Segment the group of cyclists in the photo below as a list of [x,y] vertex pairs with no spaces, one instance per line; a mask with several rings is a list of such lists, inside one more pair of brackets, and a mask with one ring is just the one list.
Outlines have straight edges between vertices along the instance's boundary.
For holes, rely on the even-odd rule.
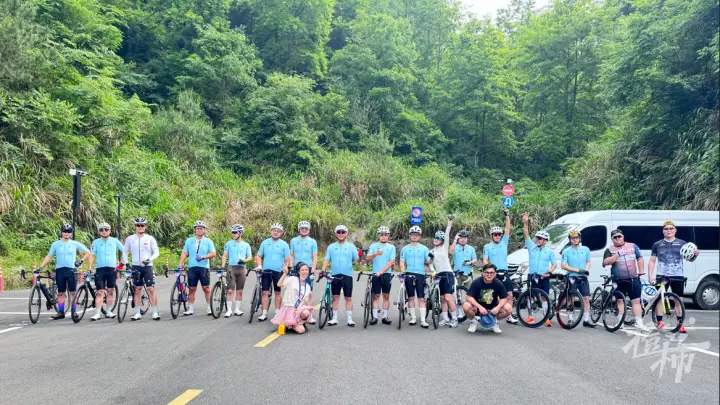
[[[458,324],[457,315],[462,311],[470,320],[469,332],[475,332],[478,326],[500,334],[499,320],[514,324],[519,322],[513,315],[513,289],[508,270],[508,244],[511,231],[510,212],[504,208],[505,227],[494,226],[490,228],[491,241],[482,248],[482,277],[473,280],[472,269],[479,261],[476,251],[468,242],[470,234],[464,229],[456,233],[450,245],[450,235],[455,217],[450,215],[446,230],[435,232],[431,249],[420,243],[422,230],[418,225],[409,228],[410,243],[401,248],[398,261],[395,245],[389,241],[391,233],[387,225],[377,228],[377,241],[371,244],[363,261],[356,246],[348,240],[348,229],[344,224],[335,227],[336,241],[328,246],[319,274],[331,274],[332,316],[327,325],[337,325],[340,294],[344,296],[348,327],[355,327],[352,315],[353,265],[358,264],[361,272],[365,263],[372,263],[372,308],[370,324],[393,324],[388,315],[393,272],[397,272],[407,291],[409,325],[419,324],[428,329],[425,276],[430,269],[439,280],[442,314],[440,325],[455,328]],[[69,223],[61,226],[61,239],[53,243],[40,268],[46,267],[55,257],[55,278],[58,290],[58,311],[51,319],[64,319],[67,293],[72,304],[77,285],[77,275],[86,261],[90,269],[95,265],[96,311],[91,320],[117,316],[108,309],[113,306],[116,272],[127,266],[132,268],[136,312],[130,319],[136,321],[142,318],[140,301],[142,287],[146,286],[154,320],[161,320],[157,307],[153,263],[160,255],[156,240],[146,233],[148,224],[145,218],[135,218],[135,233],[127,237],[124,244],[110,235],[110,225],[102,222],[98,227],[99,238],[95,239],[89,249],[72,239],[73,228]],[[227,317],[244,315],[241,306],[248,265],[253,262],[255,271],[262,271],[262,311],[257,321],[267,321],[272,288],[276,315],[282,307],[302,304],[302,317],[295,317],[299,323],[315,323],[311,308],[313,271],[317,271],[318,243],[310,236],[311,224],[302,220],[298,225],[298,235],[288,243],[283,240],[284,228],[278,222],[271,226],[270,237],[263,241],[254,257],[250,244],[243,241],[244,227],[239,224],[231,225],[232,238],[224,244],[221,266],[227,273]],[[625,240],[621,229],[611,231],[612,246],[605,251],[603,265],[611,267],[611,274],[620,291],[631,299],[636,329],[647,331],[640,310],[641,278],[645,273],[644,260],[637,246]],[[185,241],[177,268],[186,271],[189,290],[186,316],[193,316],[198,283],[202,288],[207,305],[207,314],[211,315],[210,290],[210,259],[216,257],[215,244],[206,234],[207,226],[202,220],[193,224],[194,235]],[[653,273],[656,269],[658,279],[666,280],[669,288],[681,297],[683,292],[683,259],[693,261],[699,253],[695,246],[675,238],[676,228],[670,220],[663,224],[664,239],[653,244],[647,278],[654,281]],[[573,280],[573,287],[583,296],[583,326],[590,328],[596,327],[590,318],[589,282],[590,250],[582,245],[580,232],[572,231],[568,236],[571,245],[563,251],[560,266]],[[522,216],[524,241],[529,253],[528,276],[532,276],[532,287],[550,292],[549,278],[558,268],[554,251],[546,246],[550,238],[546,231],[539,230],[531,240],[529,232],[529,214]],[[456,280],[469,289],[465,301],[459,309],[454,296]],[[299,281],[291,283],[294,294],[281,294],[290,268]],[[542,300],[542,311],[547,314],[549,302]],[[680,333],[687,333],[679,318]],[[544,325],[553,326],[549,318]],[[657,328],[662,329],[662,316]]]

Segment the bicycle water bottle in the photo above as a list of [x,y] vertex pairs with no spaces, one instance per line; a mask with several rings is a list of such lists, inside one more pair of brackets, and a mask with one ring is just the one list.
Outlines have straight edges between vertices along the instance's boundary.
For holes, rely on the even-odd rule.
[[284,335],[286,332],[286,326],[284,324],[280,324],[278,327],[278,332],[280,335]]

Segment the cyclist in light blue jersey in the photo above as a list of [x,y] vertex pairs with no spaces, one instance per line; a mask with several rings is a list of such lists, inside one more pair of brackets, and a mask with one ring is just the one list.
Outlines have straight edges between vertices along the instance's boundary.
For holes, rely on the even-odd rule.
[[471,246],[467,244],[469,239],[469,232],[466,230],[461,230],[456,235],[452,244],[449,249],[449,253],[453,256],[454,271],[462,271],[464,274],[460,280],[465,287],[469,287],[472,282],[472,267],[478,260],[476,250]]
[[[299,263],[304,263],[309,265],[309,269],[311,276],[317,264],[318,250],[317,242],[310,236],[311,225],[309,221],[299,221],[298,226],[299,236],[294,237],[290,243],[290,261],[293,265],[292,275],[298,275],[293,273]],[[315,324],[316,322],[311,313],[307,323],[311,324]],[[311,291],[313,286],[312,277],[308,277],[308,281]],[[308,302],[312,305],[312,291]]]
[[573,277],[571,280],[572,289],[577,289],[580,293],[584,301],[583,326],[593,328],[597,325],[590,319],[590,298],[589,283],[586,274],[589,273],[591,266],[591,258],[589,248],[580,244],[581,239],[581,235],[578,231],[573,231],[568,234],[571,245],[564,250],[562,254],[561,268],[567,271],[569,276]]
[[[90,318],[92,322],[101,319],[102,315],[104,297],[107,293],[107,306],[112,308],[114,301],[114,291],[116,279],[115,271],[118,269],[117,262],[118,252],[122,253],[124,248],[122,243],[117,239],[110,236],[110,225],[107,223],[102,223],[98,226],[98,230],[101,237],[93,241],[90,249],[92,254],[89,258],[88,268],[92,270],[95,259],[97,260],[95,276],[96,294],[96,314]],[[109,308],[105,308],[106,318],[113,318],[116,316]]]
[[390,234],[389,228],[385,226],[380,226],[377,231],[379,241],[372,244],[369,249],[365,260],[372,261],[373,267],[372,273],[376,275],[372,279],[372,318],[369,323],[373,325],[377,324],[378,318],[380,294],[382,293],[383,300],[382,323],[388,325],[393,323],[388,317],[388,313],[390,302],[389,296],[391,288],[392,271],[396,260],[396,250],[395,246],[388,242]]
[[214,244],[206,235],[206,224],[202,221],[198,219],[193,226],[195,235],[186,240],[179,260],[178,269],[183,266],[185,259],[189,257],[187,275],[189,291],[188,300],[188,310],[182,313],[186,316],[194,315],[194,304],[198,281],[204,293],[207,305],[207,316],[212,315],[210,299],[210,290],[209,285],[210,281],[209,272],[210,266],[208,260],[216,256],[216,252]]
[[271,227],[271,237],[263,241],[256,255],[256,271],[262,270],[262,296],[261,301],[263,310],[261,315],[258,317],[258,321],[266,321],[268,314],[270,289],[272,286],[274,293],[276,312],[279,311],[282,303],[281,296],[281,287],[278,283],[283,274],[283,270],[290,266],[290,251],[289,244],[280,238],[284,235],[284,229],[282,225],[278,223],[274,223]]
[[[508,268],[507,260],[508,252],[509,237],[511,230],[511,222],[508,208],[504,208],[505,222],[504,234],[501,228],[497,226],[492,227],[490,231],[492,242],[485,245],[483,249],[483,265],[490,263],[495,265],[497,269],[497,279],[502,282],[506,289],[507,293],[507,301],[512,307],[513,301],[512,283],[509,274],[507,274]],[[518,320],[511,314],[506,321],[512,324],[517,324]]]
[[[41,270],[51,261],[53,256],[56,258],[56,266],[55,271],[56,283],[58,290],[58,313],[50,318],[54,320],[65,318],[65,313],[64,309],[66,298],[66,291],[70,292],[70,302],[73,302],[77,285],[77,280],[73,271],[82,272],[82,263],[89,258],[90,252],[85,246],[76,241],[72,240],[73,228],[71,224],[63,224],[61,228],[61,239],[53,243],[50,248],[49,252],[40,266]],[[84,254],[81,260],[76,260],[78,251]]]
[[401,272],[406,274],[405,281],[409,304],[408,305],[411,318],[408,325],[415,325],[417,322],[415,308],[415,298],[416,296],[420,309],[421,325],[424,329],[430,327],[425,320],[426,316],[425,289],[425,266],[429,264],[430,254],[428,248],[423,245],[419,244],[422,230],[419,226],[413,226],[409,229],[411,244],[404,246],[401,251],[400,260],[400,266]]
[[[346,226],[342,225],[337,225],[335,230],[337,241],[328,247],[322,267],[322,272],[325,273],[329,264],[332,263],[332,274],[333,280],[331,286],[333,317],[328,323],[330,327],[338,324],[338,311],[340,290],[342,289],[345,299],[345,306],[347,314],[347,325],[354,328],[355,324],[352,318],[352,293],[353,283],[352,274],[354,262],[359,262],[359,255],[357,250],[353,244],[346,241],[348,230]],[[362,271],[362,263],[360,263],[360,271]]]
[[[244,227],[240,224],[234,224],[231,228],[232,239],[224,244],[224,251],[221,262],[221,268],[225,269],[226,261],[229,261],[229,268],[227,274],[227,297],[228,309],[224,317],[229,319],[233,314],[240,317],[244,312],[240,310],[243,292],[246,280],[246,263],[252,260],[252,250],[249,244],[241,239],[244,232]],[[235,309],[233,313],[233,300],[235,300]]]
[[[523,232],[529,257],[528,270],[528,276],[532,274],[542,275],[540,279],[537,283],[533,278],[531,288],[537,288],[549,293],[549,276],[557,267],[555,255],[554,251],[546,246],[549,239],[549,234],[542,230],[537,232],[534,241],[529,238],[529,215],[526,211],[523,216]],[[548,310],[548,304],[544,298],[541,298],[542,302],[542,309],[545,314]],[[549,327],[553,326],[549,318],[545,323],[545,326]],[[528,323],[535,322],[529,318]]]

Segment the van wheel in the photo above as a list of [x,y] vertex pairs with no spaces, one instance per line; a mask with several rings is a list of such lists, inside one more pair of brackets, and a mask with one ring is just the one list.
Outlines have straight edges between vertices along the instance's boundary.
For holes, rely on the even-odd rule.
[[694,303],[703,310],[716,310],[720,309],[720,282],[715,279],[705,279],[700,285],[693,296]]

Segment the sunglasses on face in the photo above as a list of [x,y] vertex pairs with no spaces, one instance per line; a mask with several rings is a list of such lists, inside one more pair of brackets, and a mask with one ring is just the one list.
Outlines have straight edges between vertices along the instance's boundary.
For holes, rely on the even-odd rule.
[[578,236],[571,236],[570,239],[580,239],[580,237]]
[[345,234],[348,232],[344,231],[340,230],[340,231],[335,232],[338,234]]
[[98,230],[101,232],[107,232],[110,230],[107,228],[102,228]]
[[675,229],[674,227],[667,227],[662,229],[665,231],[671,231]]
[[67,233],[72,234],[72,231],[63,231],[60,233]]
[[492,236],[494,237],[498,237],[502,235],[501,233],[493,233]]
[[434,240],[438,240],[441,241],[445,239],[438,237],[434,237]]
[[615,236],[614,236],[611,238],[615,240],[620,239],[624,237],[621,235],[617,235]]
[[145,228],[146,226],[147,225],[143,225],[139,224],[134,226],[137,228]]
[[535,237],[536,240],[546,240],[543,238],[539,237]]
[[232,234],[239,234],[242,232],[236,231],[232,231]]

